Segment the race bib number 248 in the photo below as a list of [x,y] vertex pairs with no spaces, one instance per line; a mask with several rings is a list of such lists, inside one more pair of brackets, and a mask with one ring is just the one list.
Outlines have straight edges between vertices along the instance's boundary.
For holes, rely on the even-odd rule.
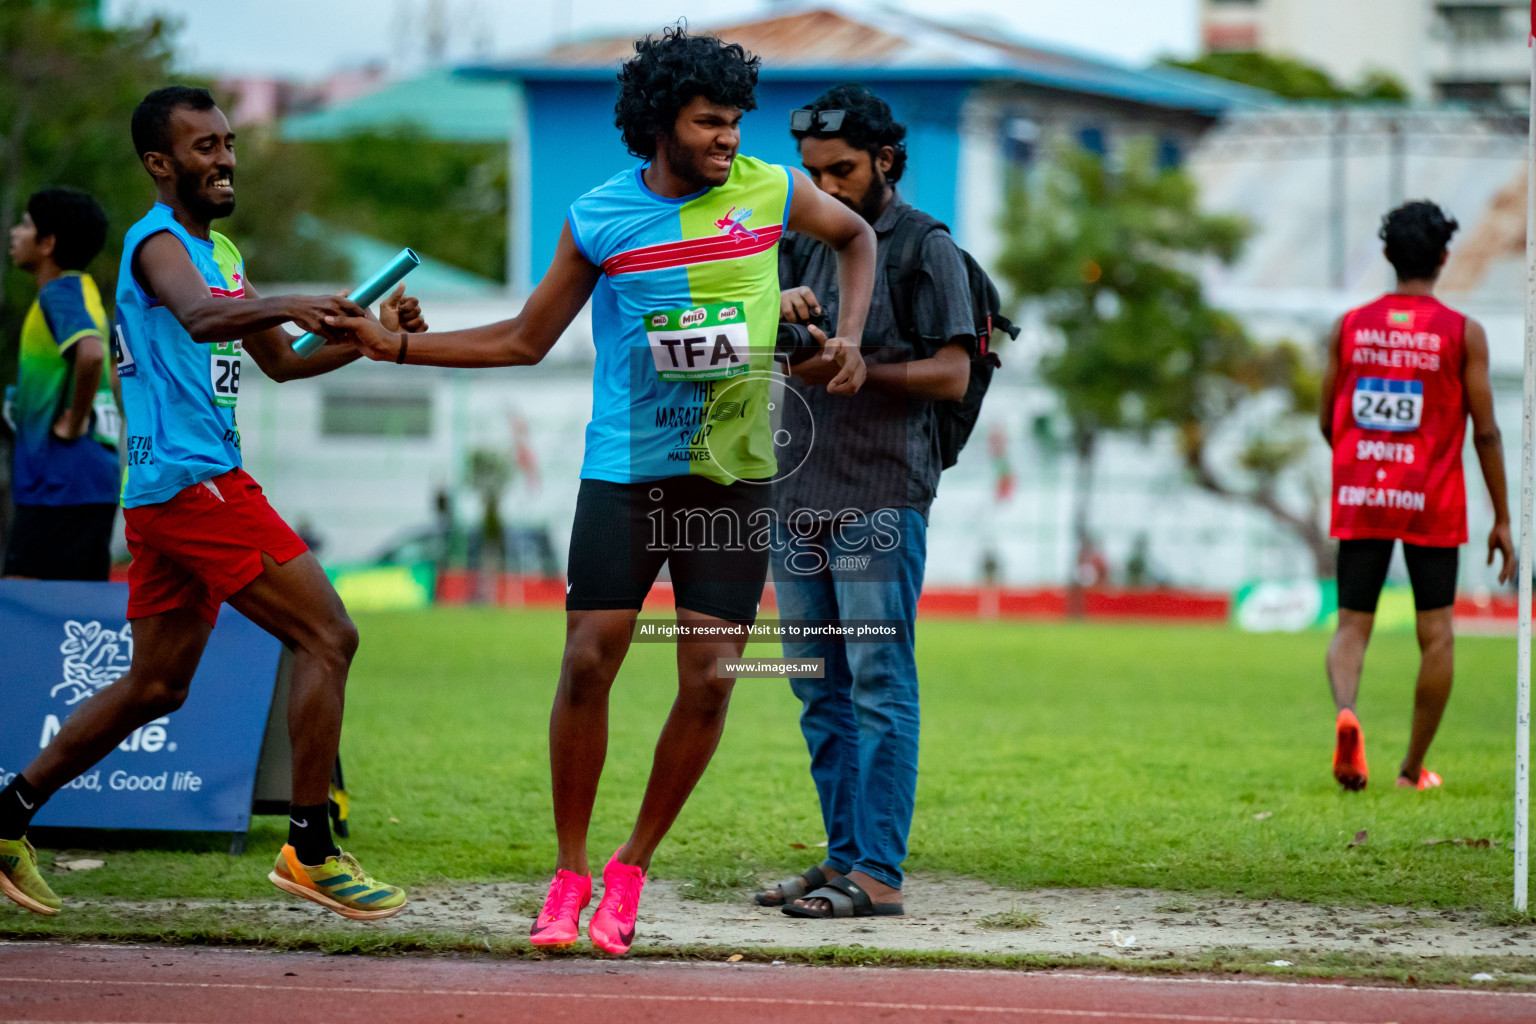
[[1352,401],[1354,419],[1359,428],[1400,432],[1416,430],[1420,428],[1423,406],[1423,381],[1373,378],[1359,378],[1356,383]]

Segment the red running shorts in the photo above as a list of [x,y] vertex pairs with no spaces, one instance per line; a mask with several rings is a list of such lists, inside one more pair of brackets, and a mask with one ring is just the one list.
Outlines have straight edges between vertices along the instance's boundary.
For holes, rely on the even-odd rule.
[[131,558],[127,618],[133,620],[180,608],[191,609],[211,625],[215,624],[221,604],[262,574],[264,552],[280,565],[307,551],[308,547],[270,506],[256,481],[239,468],[186,488],[165,502],[125,509],[125,531]]

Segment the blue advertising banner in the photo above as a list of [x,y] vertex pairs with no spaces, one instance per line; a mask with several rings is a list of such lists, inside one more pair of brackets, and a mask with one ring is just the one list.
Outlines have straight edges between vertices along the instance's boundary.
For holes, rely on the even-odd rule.
[[[183,707],[136,730],[110,755],[56,794],[34,820],[38,826],[245,832],[248,827],[256,769],[282,647],[277,640],[226,605],[221,612]],[[6,783],[47,745],[73,710],[128,669],[133,651],[132,625],[125,620],[127,584],[0,580],[0,694],[4,694],[5,714],[0,717],[0,784]]]

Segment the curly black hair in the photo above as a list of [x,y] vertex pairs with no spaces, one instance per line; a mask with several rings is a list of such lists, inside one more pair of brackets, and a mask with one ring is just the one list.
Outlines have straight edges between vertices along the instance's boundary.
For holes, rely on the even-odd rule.
[[54,237],[53,259],[64,270],[83,270],[103,248],[108,230],[108,220],[101,206],[90,194],[74,188],[53,186],[36,192],[28,199],[27,212],[34,223],[37,238]]
[[664,29],[660,38],[649,35],[633,44],[637,55],[625,62],[617,75],[620,88],[613,120],[631,154],[648,159],[656,155],[656,136],[673,132],[680,110],[699,95],[716,104],[752,111],[757,106],[755,91],[761,60],[738,44],[724,42],[712,36],[690,36],[682,23]]
[[828,131],[818,127],[808,131],[790,131],[797,140],[808,138],[842,138],[852,147],[870,152],[872,159],[883,147],[890,146],[894,152],[892,166],[885,176],[887,181],[894,184],[900,180],[907,162],[906,127],[894,120],[889,104],[862,85],[849,83],[836,86],[821,95],[806,108],[813,111],[840,109],[847,112],[841,126],[835,131]]
[[1424,200],[1405,203],[1383,217],[1379,235],[1385,246],[1387,259],[1393,266],[1400,280],[1418,280],[1431,279],[1437,276],[1450,239],[1458,229],[1459,224],[1435,203]]

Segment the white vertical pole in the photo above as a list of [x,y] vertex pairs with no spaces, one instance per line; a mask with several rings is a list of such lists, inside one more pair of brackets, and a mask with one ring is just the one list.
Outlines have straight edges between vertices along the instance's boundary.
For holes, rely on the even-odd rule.
[[1532,618],[1532,555],[1536,553],[1536,540],[1533,536],[1533,460],[1536,456],[1536,47],[1532,48],[1530,136],[1527,157],[1527,221],[1526,232],[1527,282],[1524,353],[1520,513],[1517,672],[1515,811],[1514,858],[1514,908],[1521,913],[1528,909],[1530,685]]
[[530,129],[529,105],[525,85],[520,81],[509,82],[511,101],[508,150],[508,189],[507,286],[508,296],[522,303],[531,292],[533,283],[532,252],[532,137]]

